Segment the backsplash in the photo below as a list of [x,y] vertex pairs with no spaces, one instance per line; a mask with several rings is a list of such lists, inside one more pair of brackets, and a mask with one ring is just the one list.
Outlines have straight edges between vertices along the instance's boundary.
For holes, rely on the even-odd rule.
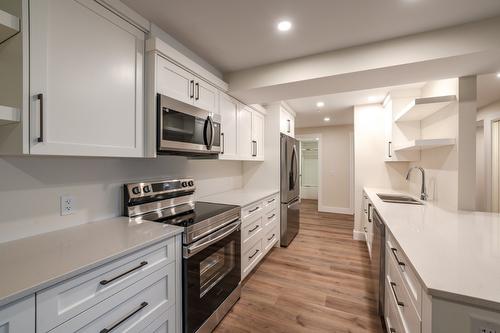
[[[162,156],[155,159],[91,158],[65,157],[8,157],[0,158],[0,209],[2,213],[0,217],[0,242],[12,240],[106,218],[122,215],[123,205],[123,192],[122,185],[129,182],[170,177],[193,177],[196,182],[196,198],[242,187],[242,162],[236,161],[201,160],[188,160],[184,157],[172,156]],[[60,195],[72,195],[75,200],[75,210],[72,215],[60,216]]]

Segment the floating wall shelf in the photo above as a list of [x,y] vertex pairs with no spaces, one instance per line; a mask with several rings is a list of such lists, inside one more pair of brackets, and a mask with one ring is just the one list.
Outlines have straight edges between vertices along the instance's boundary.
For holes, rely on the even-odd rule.
[[19,32],[19,18],[8,13],[4,11],[0,10],[0,43],[4,42],[6,40],[14,35]]
[[394,152],[400,152],[416,150],[421,150],[430,149],[447,146],[451,146],[456,144],[456,139],[452,138],[443,138],[441,139],[420,139],[409,141],[408,143],[394,148]]
[[416,98],[410,103],[396,116],[394,121],[397,122],[418,121],[423,119],[437,112],[457,100],[455,95],[446,95],[448,96],[443,96],[423,98]]
[[0,105],[0,126],[15,123],[20,121],[20,110],[16,108],[9,107],[3,106]]

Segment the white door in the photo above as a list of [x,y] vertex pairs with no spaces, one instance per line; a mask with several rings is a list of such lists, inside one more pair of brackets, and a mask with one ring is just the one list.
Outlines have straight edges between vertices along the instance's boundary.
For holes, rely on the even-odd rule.
[[35,298],[34,295],[25,299],[17,301],[0,308],[0,332],[27,333],[35,333],[35,324],[36,320],[35,313]]
[[252,111],[250,108],[243,106],[239,106],[238,115],[238,126],[237,130],[238,134],[238,154],[241,159],[252,159],[252,150],[253,146],[252,141]]
[[199,80],[195,84],[195,90],[194,105],[200,108],[210,112],[214,112],[214,113],[218,111],[218,90],[211,85],[203,81]]
[[117,156],[140,157],[144,155],[143,80],[144,33],[92,0],[30,0],[30,118],[31,124],[30,151],[33,154],[99,156]]
[[195,88],[195,83],[194,76],[189,72],[161,57],[157,57],[157,92],[161,94],[189,104],[192,104],[194,100]]
[[227,159],[237,160],[238,158],[237,142],[238,142],[237,134],[238,114],[238,102],[227,95],[220,93],[219,112],[221,116],[222,130],[221,129],[222,151],[219,157],[220,159],[229,160]]
[[252,127],[253,155],[254,159],[259,160],[264,160],[264,116],[257,112],[252,110]]

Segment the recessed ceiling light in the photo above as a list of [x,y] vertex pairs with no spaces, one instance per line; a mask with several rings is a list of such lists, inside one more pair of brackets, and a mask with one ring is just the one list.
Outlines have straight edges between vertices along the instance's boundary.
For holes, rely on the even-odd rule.
[[330,118],[329,117],[325,117],[324,120],[325,122],[329,122],[330,120]]
[[500,78],[500,72],[497,73],[497,78]]
[[315,138],[316,141],[319,141],[319,138]]
[[320,101],[316,103],[316,106],[319,108],[321,108],[325,106],[325,103],[322,101]]
[[284,21],[280,21],[277,26],[277,27],[279,31],[289,31],[291,29],[292,25],[293,24],[289,21],[285,20]]

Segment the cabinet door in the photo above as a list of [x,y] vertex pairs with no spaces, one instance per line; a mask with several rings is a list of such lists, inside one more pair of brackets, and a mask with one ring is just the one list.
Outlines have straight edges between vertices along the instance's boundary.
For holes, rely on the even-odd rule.
[[254,159],[259,160],[264,160],[264,116],[256,111],[252,111],[252,132],[253,150]]
[[30,0],[30,150],[32,154],[98,156],[116,156],[139,157],[144,155],[143,82],[144,33],[94,1],[88,0]]
[[285,109],[281,108],[280,111],[280,132],[290,136],[293,136],[292,130],[293,131],[294,124],[292,124],[292,117]]
[[199,80],[195,84],[195,90],[194,105],[200,108],[210,112],[218,112],[218,90],[211,85],[203,81]]
[[295,118],[291,115],[289,115],[290,133],[288,134],[292,137],[295,137]]
[[252,159],[252,146],[253,148],[252,139],[252,110],[249,108],[244,106],[240,106],[238,112],[238,126],[237,130],[238,134],[238,154],[241,159],[245,160]]
[[189,104],[192,104],[194,100],[195,88],[195,83],[194,76],[187,71],[167,60],[161,57],[157,57],[157,71],[156,75],[157,85],[157,92],[161,94]]
[[222,130],[221,134],[222,138],[222,151],[218,158],[228,160],[226,159],[238,160],[238,153],[237,144],[238,140],[237,136],[238,112],[238,102],[227,95],[220,93],[219,112],[221,116],[222,122]]
[[394,157],[393,148],[393,141],[392,137],[393,133],[392,132],[393,128],[392,101],[389,101],[384,107],[384,127],[385,145],[384,157],[385,161],[391,161],[398,160]]
[[0,332],[23,333],[28,333],[30,332],[35,333],[35,297],[34,295],[25,299],[12,303],[0,308]]

